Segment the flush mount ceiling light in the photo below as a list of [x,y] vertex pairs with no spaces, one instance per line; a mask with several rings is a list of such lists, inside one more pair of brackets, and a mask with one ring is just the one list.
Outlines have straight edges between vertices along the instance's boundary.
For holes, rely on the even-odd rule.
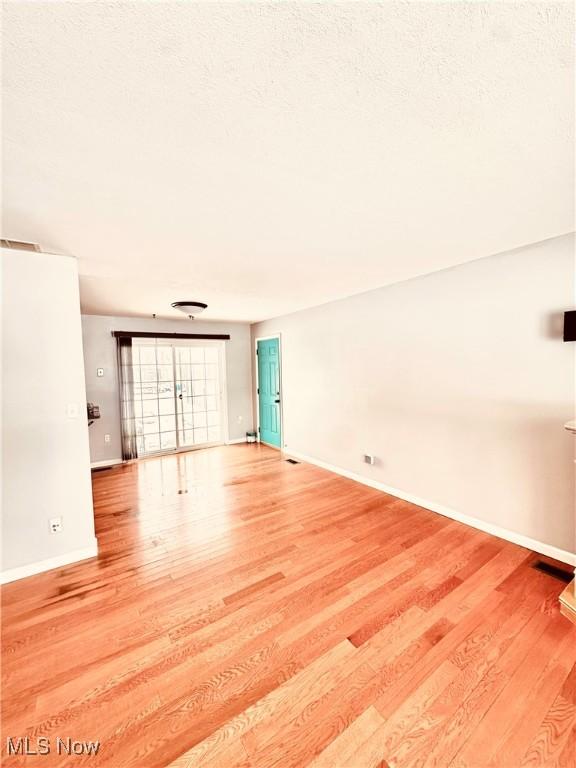
[[189,318],[193,319],[195,315],[196,315],[202,312],[207,308],[207,304],[201,302],[191,301],[178,301],[171,304],[172,307],[179,310],[188,315]]

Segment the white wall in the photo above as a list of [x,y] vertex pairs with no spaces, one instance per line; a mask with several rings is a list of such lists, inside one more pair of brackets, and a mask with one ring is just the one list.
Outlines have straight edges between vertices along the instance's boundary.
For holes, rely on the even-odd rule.
[[[91,462],[96,463],[121,460],[120,424],[118,382],[116,358],[116,339],[111,335],[113,330],[160,332],[230,334],[230,340],[225,342],[229,440],[244,438],[246,431],[252,429],[252,386],[250,354],[250,326],[245,323],[223,323],[182,320],[176,321],[149,318],[82,315],[87,400],[100,406],[101,417],[89,427]],[[97,377],[97,368],[104,368],[104,377]],[[106,443],[103,437],[110,434],[110,442]]]
[[[562,426],[574,413],[574,346],[561,341],[561,312],[574,306],[574,238],[564,236],[374,291],[254,325],[253,337],[281,332],[285,449],[315,458],[456,512],[569,552],[575,552],[573,438]],[[379,461],[372,468],[361,461],[363,452],[375,453]]]
[[[2,249],[2,415],[2,581],[96,554],[91,488],[77,266],[75,258]],[[57,534],[49,534],[49,518],[62,517],[63,531]],[[69,405],[77,409],[77,417],[68,416]]]

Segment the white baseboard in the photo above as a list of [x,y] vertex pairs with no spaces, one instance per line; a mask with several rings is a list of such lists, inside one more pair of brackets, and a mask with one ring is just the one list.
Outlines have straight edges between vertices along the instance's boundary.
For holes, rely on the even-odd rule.
[[432,511],[490,534],[570,565],[576,566],[576,554],[539,541],[499,526],[459,512],[435,502],[432,502],[414,495],[328,463],[302,453],[287,449],[283,451],[288,455],[300,460],[310,463],[330,471]]
[[245,437],[243,438],[239,438],[228,440],[226,441],[226,445],[238,444],[247,442]]
[[72,551],[56,557],[47,559],[8,570],[0,573],[0,584],[4,584],[41,573],[47,571],[69,565],[89,558],[96,557],[98,553],[97,539],[95,537],[93,543],[88,547]]
[[111,459],[103,460],[91,463],[91,469],[112,466],[117,465],[123,463],[123,461],[120,457],[116,459]]

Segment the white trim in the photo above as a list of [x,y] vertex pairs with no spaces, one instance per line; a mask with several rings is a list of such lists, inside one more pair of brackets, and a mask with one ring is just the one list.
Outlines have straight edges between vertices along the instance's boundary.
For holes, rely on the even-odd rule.
[[120,457],[116,459],[110,459],[93,462],[91,464],[91,469],[112,466],[117,465],[123,463],[123,461]]
[[247,442],[245,437],[243,438],[239,438],[228,440],[226,441],[226,445],[238,444]]
[[85,548],[72,551],[62,555],[11,569],[0,573],[0,584],[5,584],[11,582],[57,568],[65,566],[94,557],[98,556],[98,548],[97,539],[94,538],[93,544]]
[[257,350],[259,341],[264,341],[274,339],[278,339],[279,375],[279,380],[280,392],[279,396],[280,402],[280,446],[269,446],[282,450],[284,438],[283,400],[282,361],[282,348],[281,333],[277,333],[271,335],[255,337],[254,342],[255,380],[256,416],[256,424],[257,442],[261,442],[260,437],[259,404],[259,392],[258,357]]
[[414,495],[328,463],[299,452],[286,449],[284,453],[295,458],[315,465],[332,472],[417,505],[482,531],[570,565],[576,566],[576,554],[539,541],[510,530],[465,514],[439,504]]

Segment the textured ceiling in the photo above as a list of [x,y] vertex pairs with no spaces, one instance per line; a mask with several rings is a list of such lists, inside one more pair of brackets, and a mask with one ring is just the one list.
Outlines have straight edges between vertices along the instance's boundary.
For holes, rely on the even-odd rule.
[[171,315],[170,301],[194,298],[209,303],[206,319],[256,320],[321,303],[573,230],[572,155],[573,80],[571,3],[291,3],[7,2],[4,7],[4,237],[38,242],[45,248],[79,257],[83,310],[93,313]]

